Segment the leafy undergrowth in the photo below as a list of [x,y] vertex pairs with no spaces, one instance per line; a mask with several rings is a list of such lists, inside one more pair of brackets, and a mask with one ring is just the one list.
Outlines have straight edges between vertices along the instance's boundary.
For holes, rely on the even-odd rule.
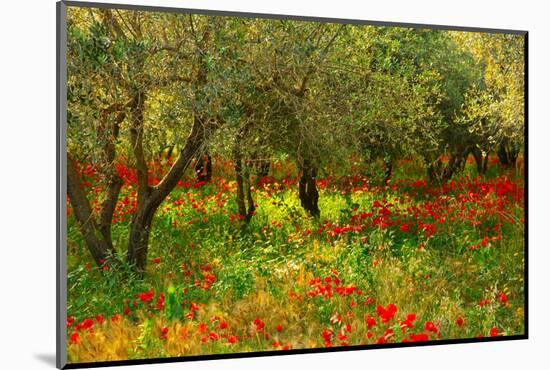
[[[522,177],[508,171],[494,169],[487,178],[475,177],[470,168],[461,176],[440,187],[430,187],[411,161],[401,161],[391,187],[372,186],[362,174],[319,178],[321,220],[315,220],[306,216],[299,204],[295,174],[280,162],[273,166],[274,177],[260,179],[253,192],[258,208],[250,223],[245,225],[237,216],[234,202],[235,184],[231,177],[229,164],[221,163],[214,173],[220,174],[207,184],[183,180],[157,212],[150,243],[150,260],[145,278],[141,280],[124,271],[113,271],[93,265],[69,208],[68,351],[70,362],[83,362],[354,345],[524,334],[524,192]],[[113,240],[123,257],[130,220],[135,206],[135,178],[131,170],[118,168],[125,184],[113,224]],[[101,187],[94,183],[94,167],[80,166],[90,185],[100,201]]]

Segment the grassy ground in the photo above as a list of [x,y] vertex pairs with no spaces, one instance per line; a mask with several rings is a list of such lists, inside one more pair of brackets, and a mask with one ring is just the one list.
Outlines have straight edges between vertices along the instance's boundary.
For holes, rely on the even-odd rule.
[[[519,173],[501,170],[493,163],[487,178],[477,178],[471,163],[463,174],[442,187],[431,187],[423,180],[425,172],[412,161],[400,161],[390,187],[376,186],[378,182],[360,168],[352,175],[319,178],[321,219],[317,221],[306,216],[299,204],[295,174],[291,165],[276,163],[273,177],[262,180],[253,192],[258,208],[250,224],[245,225],[235,217],[235,186],[228,163],[217,161],[212,184],[197,184],[184,179],[157,212],[150,241],[150,260],[145,280],[140,280],[94,266],[69,208],[68,225],[69,285],[67,326],[69,362],[80,362],[287,349],[520,334],[524,333],[524,219],[523,179]],[[112,239],[123,254],[135,200],[132,172],[119,168],[126,182],[117,210]],[[96,189],[93,167],[83,168],[91,189]]]

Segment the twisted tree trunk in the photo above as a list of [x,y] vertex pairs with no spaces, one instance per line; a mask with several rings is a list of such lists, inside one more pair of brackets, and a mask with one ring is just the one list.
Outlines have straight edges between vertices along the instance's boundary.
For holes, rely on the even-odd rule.
[[140,164],[146,163],[141,150],[141,143],[143,139],[138,128],[143,117],[138,108],[134,117],[134,127],[131,132],[132,145],[138,166],[138,201],[137,208],[131,223],[127,259],[128,263],[136,268],[138,274],[143,274],[147,265],[147,254],[152,221],[159,206],[174,188],[179,180],[194,158],[203,146],[206,139],[213,127],[212,123],[203,121],[199,116],[195,114],[192,130],[187,139],[185,144],[173,165],[157,186],[149,186],[146,166],[144,171],[139,169]]
[[[250,178],[249,171],[243,159],[242,148],[242,142],[250,127],[251,123],[245,123],[239,130],[235,138],[235,142],[233,148],[233,157],[237,190],[236,199],[239,216],[248,223],[255,212],[255,207],[251,192]],[[244,200],[246,196],[247,201]]]
[[[102,110],[100,116],[100,121],[98,125],[98,136],[102,144],[103,158],[103,164],[100,170],[104,175],[107,184],[104,198],[98,215],[94,215],[86,194],[81,177],[77,170],[77,165],[73,157],[68,153],[67,160],[67,191],[75,216],[88,248],[94,260],[99,267],[104,264],[111,265],[116,261],[116,252],[112,242],[111,233],[112,218],[123,182],[117,173],[114,162],[116,154],[115,146],[119,133],[119,126],[126,116],[124,110],[128,105],[114,104]],[[112,120],[111,115],[116,113],[116,117]]]
[[317,168],[311,164],[308,160],[305,160],[301,167],[301,171],[302,173],[299,182],[299,196],[301,203],[302,207],[312,216],[316,218],[320,218],[320,211],[318,204],[319,194],[316,185]]
[[385,159],[384,162],[385,166],[384,185],[389,185],[393,172],[393,161],[390,159]]

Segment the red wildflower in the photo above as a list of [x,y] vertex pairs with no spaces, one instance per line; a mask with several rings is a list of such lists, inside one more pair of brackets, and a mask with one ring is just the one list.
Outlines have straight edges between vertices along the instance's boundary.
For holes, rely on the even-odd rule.
[[406,328],[411,328],[414,326],[414,322],[416,319],[416,314],[412,313],[409,313],[406,318],[406,319],[402,321],[400,325],[403,330],[408,329]]
[[368,297],[362,304],[363,305],[369,305],[374,303],[375,301],[376,300],[372,297]]
[[377,307],[377,312],[378,316],[382,319],[380,320],[385,323],[391,320],[394,316],[397,311],[397,307],[393,304],[389,303],[385,308],[383,306],[379,305]]
[[331,339],[333,334],[331,330],[327,329],[325,329],[321,334],[322,337],[325,343],[327,342],[330,343]]
[[230,344],[235,344],[237,341],[237,337],[233,335],[229,335],[227,338],[227,343]]
[[94,325],[94,324],[93,320],[88,318],[89,319],[86,319],[79,324],[77,326],[77,330],[83,329],[86,330],[92,330]]
[[160,264],[161,262],[161,258],[159,257],[155,257],[157,258],[153,258],[152,261],[152,262],[156,264]]
[[218,326],[219,329],[223,329],[222,330],[227,328],[228,326],[227,322],[223,320],[221,321],[220,322]]
[[434,323],[430,321],[427,321],[425,324],[425,330],[429,332],[438,333],[438,330]]
[[462,327],[464,324],[464,319],[462,317],[458,317],[456,320],[456,325],[460,327]]
[[188,319],[193,319],[195,317],[195,313],[192,311],[190,312],[184,316]]
[[496,337],[501,335],[496,327],[494,327],[490,329],[489,335],[492,337]]
[[277,325],[276,329],[278,332],[282,332],[283,328],[283,326],[279,324],[280,325]]
[[500,302],[504,304],[506,304],[508,300],[507,295],[503,292],[499,292],[498,294]]
[[164,310],[165,305],[164,304],[165,298],[165,294],[163,293],[161,293],[157,299],[156,308],[160,311]]
[[80,339],[79,334],[78,332],[73,332],[70,337],[70,343],[73,344],[78,344],[80,343]]
[[205,323],[200,323],[197,329],[198,332],[201,333],[205,333],[207,329],[207,327]]
[[104,321],[104,316],[100,314],[97,314],[95,318],[97,323],[100,324],[102,324]]
[[141,301],[142,302],[148,302],[152,300],[155,294],[153,290],[151,290],[145,293],[138,293],[137,296]]
[[479,302],[479,306],[482,307],[491,303],[492,302],[488,299],[484,299],[486,300],[482,300]]
[[168,327],[163,327],[162,326],[161,331],[160,339],[165,340],[167,339],[168,331],[169,331]]
[[212,341],[217,341],[220,337],[217,333],[213,332],[210,332],[209,335],[209,339]]
[[424,333],[417,334],[411,333],[409,336],[409,340],[412,342],[428,341],[429,339],[428,335]]
[[263,330],[265,326],[265,324],[260,318],[256,318],[253,322],[253,323],[255,327],[257,329],[255,330],[259,332]]
[[369,316],[365,318],[365,320],[366,324],[369,330],[374,326],[376,325],[376,319],[374,317],[370,316]]

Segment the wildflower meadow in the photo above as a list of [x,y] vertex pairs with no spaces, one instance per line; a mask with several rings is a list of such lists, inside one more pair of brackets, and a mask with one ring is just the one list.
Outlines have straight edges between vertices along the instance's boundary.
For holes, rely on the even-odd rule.
[[73,363],[427,342],[447,340],[522,336],[525,332],[525,175],[523,83],[524,38],[516,35],[170,13],[69,7],[67,21],[67,290],[66,325],[68,362]]

